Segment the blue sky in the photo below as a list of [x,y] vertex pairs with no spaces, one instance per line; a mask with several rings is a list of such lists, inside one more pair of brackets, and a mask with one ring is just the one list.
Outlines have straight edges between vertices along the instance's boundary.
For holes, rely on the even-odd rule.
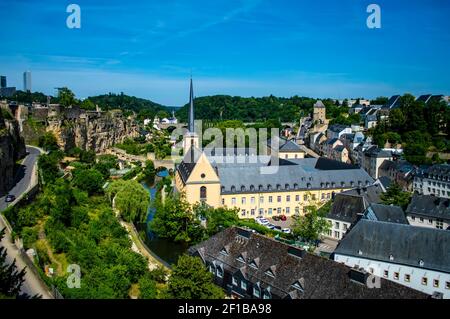
[[[120,92],[150,99],[166,105],[182,105],[188,100],[189,77],[192,69],[196,96],[223,94],[250,96],[262,96],[271,94],[282,96],[298,95],[339,98],[363,96],[369,98],[408,92],[415,94],[430,93],[450,94],[450,1],[444,0],[370,0],[219,0],[99,1],[95,0],[49,1],[1,0],[0,7],[0,74],[8,76],[8,84],[22,89],[22,71],[31,70],[33,75],[33,90],[54,94],[54,87],[69,86],[79,98],[110,92]],[[66,24],[66,8],[71,2],[81,6],[81,29],[67,29]],[[381,5],[382,29],[367,29],[367,7],[371,2]]]

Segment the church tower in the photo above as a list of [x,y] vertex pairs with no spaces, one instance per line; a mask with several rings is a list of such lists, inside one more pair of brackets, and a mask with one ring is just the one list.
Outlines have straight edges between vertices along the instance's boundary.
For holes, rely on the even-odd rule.
[[189,112],[189,116],[188,121],[189,119],[188,128],[188,132],[184,135],[183,140],[183,151],[185,155],[188,152],[191,147],[194,147],[199,148],[199,138],[197,134],[195,132],[195,127],[194,123],[195,119],[194,114],[194,101],[193,82],[191,77],[190,84],[190,93]]

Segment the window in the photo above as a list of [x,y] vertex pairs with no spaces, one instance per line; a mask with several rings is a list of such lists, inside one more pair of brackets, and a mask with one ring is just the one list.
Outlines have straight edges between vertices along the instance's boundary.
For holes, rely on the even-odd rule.
[[255,197],[251,197],[251,201],[250,199],[251,204],[255,204]]
[[347,231],[348,227],[348,225],[344,223],[343,224],[343,230],[346,231]]
[[255,214],[255,209],[251,209],[251,216],[254,216]]
[[312,194],[312,200],[316,200],[316,195],[314,194]]
[[225,206],[225,199],[223,197],[221,201],[223,206],[224,204]]
[[390,273],[386,270],[384,270],[383,276],[386,278],[388,278],[389,274]]
[[422,285],[427,285],[428,284],[428,280],[427,277],[422,277],[422,282],[421,280]]
[[450,289],[450,282],[448,281],[447,280],[445,287],[446,289]]
[[287,195],[286,198],[286,202],[290,202],[290,195]]
[[286,214],[290,214],[290,207],[286,207],[286,211],[285,209]]
[[338,229],[340,228],[340,223],[339,222],[335,222],[335,228]]
[[205,186],[201,186],[203,187],[200,187],[200,201],[206,201],[207,199],[207,190]]
[[436,222],[436,228],[439,229],[443,229],[443,220],[439,220],[439,218]]
[[415,221],[415,216],[411,216],[412,221]]
[[394,272],[394,279],[397,280],[399,279],[399,272]]
[[272,203],[273,201],[273,197],[271,196],[269,196],[269,203]]
[[263,295],[263,299],[271,299],[271,295],[269,291],[265,291]]
[[334,232],[334,237],[338,239],[340,238],[340,233],[337,231]]
[[272,215],[272,213],[273,209],[271,208],[268,209],[268,214],[271,215]]
[[259,200],[260,203],[264,203],[264,198],[262,195]]
[[243,281],[242,279],[241,284],[241,289],[246,290],[247,290],[247,284],[244,279]]
[[419,218],[420,223],[423,223],[424,222],[424,218],[420,217],[420,220]]
[[241,214],[243,216],[247,215],[246,214],[246,210],[244,209],[242,209]]
[[218,266],[217,269],[217,277],[222,278],[223,278],[223,268],[220,266]]
[[404,281],[406,282],[410,282],[410,274],[405,274],[404,277]]
[[435,279],[433,281],[433,286],[437,288],[439,287],[439,280]]
[[308,200],[308,196],[306,195],[304,195],[304,201],[307,201]]
[[246,197],[242,197],[241,202],[242,204],[246,204]]
[[233,276],[232,279],[232,284],[233,286],[237,286],[238,285],[238,281],[237,281],[236,277]]
[[325,194],[323,192],[321,195],[321,199],[325,199]]
[[297,214],[297,216],[300,212],[300,208],[299,207],[295,207],[295,214]]
[[281,196],[277,196],[277,202],[281,202]]
[[254,287],[253,290],[253,294],[256,298],[260,298],[260,289],[258,287]]
[[279,214],[280,216],[281,212],[281,208],[277,208],[277,214]]
[[433,220],[432,219],[428,219],[428,224],[432,224]]
[[300,195],[295,195],[295,201],[298,202],[300,201]]
[[236,205],[236,199],[234,196],[231,200],[231,204],[234,205]]

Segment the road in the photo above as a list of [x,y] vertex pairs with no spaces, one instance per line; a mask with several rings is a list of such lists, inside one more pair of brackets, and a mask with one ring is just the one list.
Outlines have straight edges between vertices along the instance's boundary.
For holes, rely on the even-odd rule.
[[[32,147],[27,146],[26,150],[28,153],[16,175],[16,183],[13,188],[8,193],[17,197],[26,191],[27,191],[30,185],[32,178],[34,178],[33,173],[33,168],[37,161],[38,157],[40,153],[39,149]],[[6,195],[0,198],[0,212],[7,208],[8,203],[5,203],[5,199]]]
[[[40,153],[39,149],[27,146],[27,150],[28,154],[22,163],[22,165],[16,176],[16,183],[9,193],[14,195],[18,198],[22,194],[28,190],[31,184],[36,182],[35,180],[34,167]],[[21,288],[21,292],[32,296],[37,294],[42,296],[43,299],[51,299],[52,297],[47,288],[36,274],[27,267],[27,269],[24,282]],[[7,262],[10,263],[15,259],[16,261],[16,265],[20,270],[27,266],[18,249],[11,239],[10,233],[7,230],[3,239],[0,244],[7,249]],[[2,211],[8,206],[5,202],[5,196],[0,198],[0,211]],[[6,226],[3,220],[3,216],[0,216],[0,229],[6,228]]]

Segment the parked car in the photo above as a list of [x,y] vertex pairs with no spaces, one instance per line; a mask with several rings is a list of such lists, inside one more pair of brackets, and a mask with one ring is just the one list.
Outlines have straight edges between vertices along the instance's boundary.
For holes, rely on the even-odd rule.
[[291,233],[291,229],[289,228],[283,228],[282,231],[283,233],[290,234]]
[[262,225],[266,225],[270,223],[269,222],[267,219],[263,218],[256,218],[256,222]]
[[8,203],[11,202],[15,201],[16,197],[13,195],[10,194],[6,196],[5,201],[6,202]]
[[274,216],[273,217],[274,222],[275,221],[279,221],[280,220],[280,216],[276,216],[278,215]]
[[269,223],[270,224],[265,225],[266,227],[270,229],[274,229],[276,227],[274,225]]
[[282,230],[281,226],[274,226],[274,229],[282,231],[280,230]]
[[284,215],[281,215],[280,218],[282,221],[286,221],[287,219],[288,218]]

